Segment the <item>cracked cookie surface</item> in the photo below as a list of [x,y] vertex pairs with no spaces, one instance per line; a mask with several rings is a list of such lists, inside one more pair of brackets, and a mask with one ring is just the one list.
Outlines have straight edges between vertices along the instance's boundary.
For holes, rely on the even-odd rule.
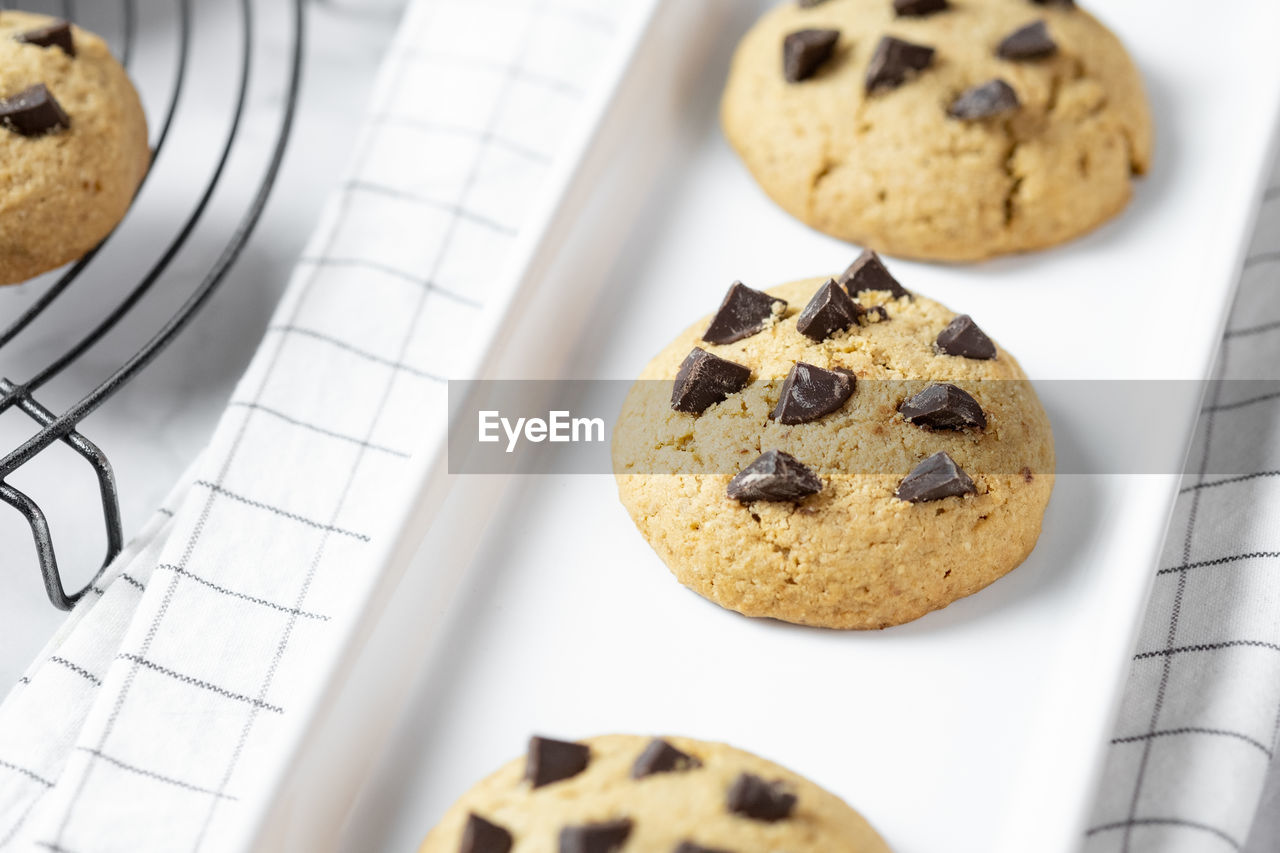
[[[888,318],[855,325],[816,341],[798,331],[796,318],[826,280],[813,278],[766,291],[789,304],[783,317],[753,336],[720,346],[703,341],[706,318],[688,329],[648,364],[626,399],[613,437],[613,457],[620,498],[644,537],[683,584],[724,607],[749,615],[829,628],[872,629],[905,623],[981,589],[1022,563],[1036,543],[1053,484],[1055,459],[1050,421],[1014,357],[995,345],[994,358],[948,355],[937,350],[938,336],[958,315],[919,294],[892,298],[888,291],[866,291],[857,297],[864,309],[883,304]],[[850,370],[857,379],[853,393],[836,411],[794,426],[772,418],[785,379],[798,361],[831,371]],[[789,454],[822,479],[822,490],[797,502],[731,500],[726,492],[732,477],[770,449]],[[671,409],[672,380],[693,346],[750,369],[750,383],[697,415]],[[950,383],[972,396],[986,419],[980,430],[931,429],[907,421],[898,408],[936,383]],[[924,461],[943,451],[972,479],[977,493],[913,504],[894,495],[902,480]]]
[[42,83],[67,116],[68,126],[29,136],[0,124],[0,285],[21,282],[80,257],[100,242],[124,216],[150,162],[146,122],[141,102],[126,74],[101,38],[73,25],[70,35],[74,56],[57,45],[43,46],[20,41],[24,34],[57,24],[56,18],[16,11],[0,11],[0,99],[7,99]]
[[[791,853],[889,853],[889,848],[865,819],[836,796],[777,764],[730,746],[678,737],[663,738],[662,743],[696,762],[696,766],[665,768],[636,779],[636,762],[655,741],[634,735],[609,735],[580,741],[590,752],[585,768],[567,778],[534,788],[526,778],[526,758],[515,759],[484,780],[455,803],[426,838],[419,853],[487,853],[503,849],[512,853],[562,853],[566,850],[617,850],[621,853],[672,853],[678,849],[709,853],[755,853],[759,851],[787,851]],[[794,798],[784,817],[740,806],[732,812],[733,793],[745,773]],[[568,844],[564,835],[587,827],[625,826],[621,846]],[[467,843],[467,826],[473,815],[498,829],[487,834],[500,840],[485,844]]]
[[[789,1],[763,17],[743,39],[735,55],[720,109],[725,134],[765,192],[793,216],[833,236],[901,256],[950,261],[968,261],[1056,245],[1088,231],[1122,211],[1130,198],[1132,176],[1147,171],[1152,155],[1152,122],[1140,75],[1118,38],[1082,9],[1064,4],[1039,5],[1026,0],[953,0],[947,9],[922,17],[896,17],[890,0],[829,0],[807,9]],[[931,63],[895,88],[866,93],[865,79],[874,50],[884,35],[936,49]],[[788,83],[781,66],[782,45],[789,33],[811,29],[840,31],[831,57],[801,83]],[[998,116],[970,122],[947,116],[959,94],[996,78],[1009,83],[1021,106]],[[1040,20],[1057,48],[1051,55],[1019,60],[1001,59],[996,53],[1007,36]]]

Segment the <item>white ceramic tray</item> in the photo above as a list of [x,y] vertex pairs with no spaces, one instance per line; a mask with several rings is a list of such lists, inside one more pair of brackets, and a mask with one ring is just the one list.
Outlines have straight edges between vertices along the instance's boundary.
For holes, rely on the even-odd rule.
[[[677,733],[730,742],[780,761],[841,795],[865,813],[899,852],[1055,853],[1078,848],[1177,484],[1169,475],[1060,476],[1039,546],[1025,565],[987,590],[907,626],[876,633],[834,633],[743,619],[680,588],[634,529],[608,476],[551,476],[519,479],[447,477],[437,434],[416,463],[419,478],[321,705],[256,832],[259,849],[411,850],[449,804],[483,774],[519,752],[531,731],[570,738],[604,732]],[[842,269],[856,250],[808,230],[776,209],[754,186],[717,131],[716,102],[733,43],[767,3],[652,0],[637,21],[634,52],[621,51],[611,98],[604,101],[537,233],[528,235],[512,300],[490,317],[491,348],[481,377],[630,377],[692,318],[710,311],[735,277],[759,287]],[[1280,5],[1268,0],[1225,0],[1214,6],[1212,26],[1195,0],[1107,0],[1099,15],[1127,41],[1147,79],[1159,131],[1156,164],[1122,218],[1062,249],[970,267],[892,263],[907,286],[971,314],[1019,359],[1033,379],[1199,379],[1208,375],[1256,207],[1280,103]],[[1051,410],[1058,444],[1084,460],[1107,452],[1107,411],[1078,407]],[[1187,397],[1160,416],[1174,437],[1166,471],[1177,472],[1194,421],[1195,401]]]

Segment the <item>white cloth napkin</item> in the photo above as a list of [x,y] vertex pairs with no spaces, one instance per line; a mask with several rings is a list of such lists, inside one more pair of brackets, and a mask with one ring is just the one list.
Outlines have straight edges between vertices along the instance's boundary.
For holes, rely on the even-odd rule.
[[1280,729],[1280,491],[1280,395],[1243,380],[1276,380],[1280,349],[1280,165],[1276,163],[1218,357],[1217,375],[1225,381],[1211,385],[1158,572],[1088,836],[1088,853],[1242,850],[1248,838]]
[[0,708],[0,850],[130,851],[226,850],[252,811],[239,794],[281,763],[288,732],[305,715],[297,700],[319,677],[352,610],[348,579],[368,570],[369,540],[420,436],[445,418],[445,378],[456,378],[477,344],[468,335],[561,146],[605,62],[629,3],[582,0],[414,0],[387,58],[350,173],[335,194],[256,355],[205,452],[166,507],[102,578],[95,594],[79,606]]

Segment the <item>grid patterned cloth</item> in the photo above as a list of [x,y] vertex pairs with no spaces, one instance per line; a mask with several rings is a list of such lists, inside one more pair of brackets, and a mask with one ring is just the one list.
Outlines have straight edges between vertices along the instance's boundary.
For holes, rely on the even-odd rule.
[[164,509],[121,556],[0,706],[0,850],[157,851],[226,850],[253,810],[241,794],[283,761],[284,747],[352,614],[351,579],[369,571],[369,543],[413,449],[444,428],[446,378],[463,378],[478,345],[470,336],[524,219],[538,200],[550,165],[623,28],[620,20],[633,4],[579,0],[414,0],[386,61],[350,174],[337,191],[209,448]]
[[1217,361],[1220,381],[1210,385],[1150,603],[1086,843],[1088,853],[1156,851],[1167,853],[1244,850],[1280,730],[1280,547],[1280,393],[1259,394],[1258,384],[1231,380],[1275,380],[1280,351],[1280,165],[1276,164]]

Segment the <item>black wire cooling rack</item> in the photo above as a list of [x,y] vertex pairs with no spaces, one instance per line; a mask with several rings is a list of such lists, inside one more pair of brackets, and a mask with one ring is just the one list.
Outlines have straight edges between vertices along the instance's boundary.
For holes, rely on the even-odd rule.
[[[159,218],[172,223],[172,233],[153,237],[154,254],[133,258],[130,279],[94,312],[101,318],[53,358],[21,380],[8,375],[15,342],[39,333],[56,302],[78,299],[101,300],[95,261],[109,242],[131,227],[137,210],[103,244],[61,272],[22,286],[37,293],[14,317],[0,314],[0,416],[16,408],[31,421],[28,437],[10,450],[0,447],[0,500],[21,514],[29,526],[48,598],[58,609],[69,609],[86,594],[124,546],[118,484],[106,452],[81,432],[82,422],[142,371],[187,327],[224,279],[257,226],[280,169],[293,124],[301,80],[305,17],[304,0],[289,0],[288,33],[274,23],[271,38],[287,37],[289,46],[280,56],[284,80],[275,139],[256,186],[223,187],[233,154],[242,143],[246,103],[255,72],[254,58],[263,36],[257,23],[267,2],[285,10],[280,0],[264,0],[256,10],[254,0],[217,0],[228,5],[238,4],[238,31],[229,35],[236,43],[219,46],[227,61],[218,73],[238,76],[235,93],[222,133],[221,148],[204,183],[192,182],[186,209],[178,217],[168,205]],[[164,161],[176,119],[189,95],[198,4],[191,0],[96,0],[78,5],[71,0],[49,3],[0,1],[0,10],[16,7],[53,14],[99,30],[104,19],[114,28],[113,49],[132,74],[141,39],[171,38],[176,43],[167,82],[167,103],[159,114],[151,110],[153,160],[149,179]],[[67,591],[47,514],[29,494],[11,485],[14,474],[60,442],[92,466],[106,529],[106,554],[92,579],[77,591]],[[111,336],[138,336],[139,346],[100,382],[71,390],[72,404],[54,408],[41,403],[43,389]],[[199,230],[203,241],[216,240],[222,249],[213,262],[197,273],[173,270],[173,261]],[[176,291],[181,305],[140,333],[127,322],[148,299],[174,300]],[[215,193],[225,189],[243,199],[238,221],[208,221],[207,213]],[[159,19],[168,32],[150,27]],[[135,207],[148,203],[141,193]]]

